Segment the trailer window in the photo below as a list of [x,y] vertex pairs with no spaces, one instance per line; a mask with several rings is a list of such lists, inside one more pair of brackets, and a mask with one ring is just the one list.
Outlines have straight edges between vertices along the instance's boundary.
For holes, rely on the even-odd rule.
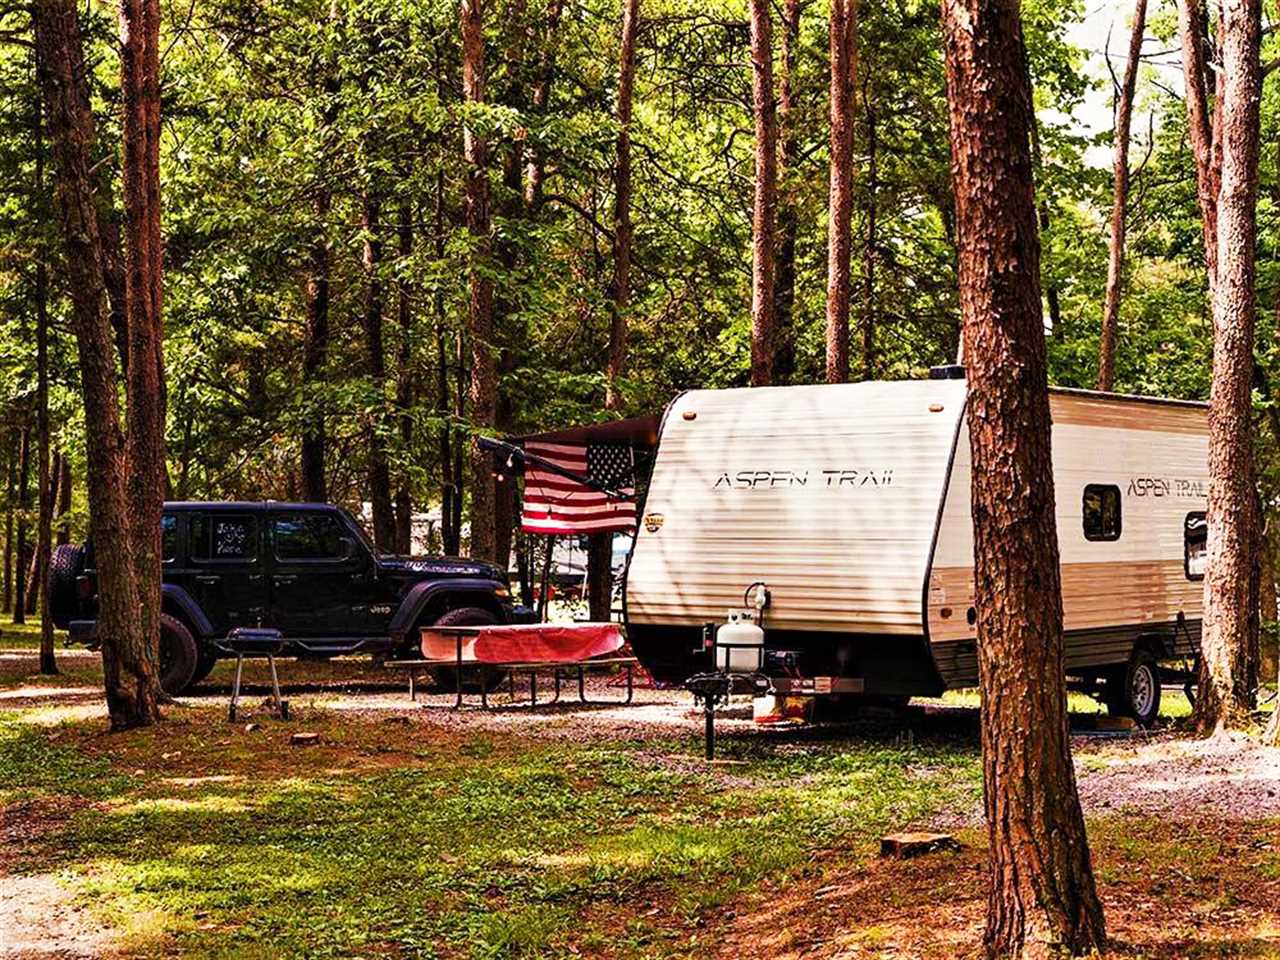
[[1207,527],[1206,514],[1202,512],[1187,513],[1184,523],[1184,571],[1188,580],[1202,580],[1204,576],[1207,550]]
[[1121,494],[1118,486],[1091,484],[1084,487],[1083,500],[1083,532],[1087,541],[1117,541],[1121,534]]

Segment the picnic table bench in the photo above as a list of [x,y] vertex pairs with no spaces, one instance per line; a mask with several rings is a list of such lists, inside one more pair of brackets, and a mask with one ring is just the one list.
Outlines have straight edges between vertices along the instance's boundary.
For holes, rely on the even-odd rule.
[[[546,704],[559,702],[562,682],[576,680],[579,701],[584,704],[632,703],[636,658],[606,656],[622,647],[622,637],[615,624],[585,623],[568,625],[488,625],[423,628],[421,647],[425,655],[422,659],[387,661],[385,668],[408,671],[410,699],[416,701],[418,679],[432,670],[452,670],[455,696],[454,710],[463,707],[465,700],[465,673],[480,673],[479,692],[482,707],[489,708],[486,672],[506,673],[510,698],[516,699],[516,674],[528,675],[530,707],[538,705],[537,679],[540,674],[550,674],[554,683],[554,695]],[[588,671],[621,668],[625,673],[625,697],[614,700],[590,700],[585,693],[585,676]]]

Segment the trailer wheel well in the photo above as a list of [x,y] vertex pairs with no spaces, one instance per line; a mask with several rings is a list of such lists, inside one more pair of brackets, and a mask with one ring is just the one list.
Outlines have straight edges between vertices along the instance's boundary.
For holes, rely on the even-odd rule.
[[1134,643],[1134,651],[1144,651],[1149,653],[1158,660],[1167,659],[1171,656],[1169,638],[1159,634],[1145,633],[1138,636]]

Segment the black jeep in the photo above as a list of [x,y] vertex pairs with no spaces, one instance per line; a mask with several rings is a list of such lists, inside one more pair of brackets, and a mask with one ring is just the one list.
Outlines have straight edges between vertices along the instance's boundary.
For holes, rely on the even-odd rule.
[[[262,502],[173,502],[164,507],[161,663],[162,687],[176,695],[205,677],[221,654],[218,642],[236,627],[267,627],[281,632],[287,654],[322,658],[359,652],[382,656],[414,656],[420,627],[432,624],[467,625],[525,620],[527,611],[513,607],[505,573],[489,563],[455,558],[408,558],[381,553],[347,512],[330,504]],[[50,614],[57,628],[69,630],[69,643],[96,643],[97,586],[91,545],[58,547],[51,560],[49,579]]]

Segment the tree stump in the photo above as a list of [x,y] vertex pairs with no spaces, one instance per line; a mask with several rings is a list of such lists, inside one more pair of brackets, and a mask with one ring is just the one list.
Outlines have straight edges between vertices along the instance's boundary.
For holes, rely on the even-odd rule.
[[940,833],[920,832],[908,832],[887,835],[881,838],[880,856],[900,859],[905,859],[943,850],[956,851],[960,849],[960,845],[952,836]]

